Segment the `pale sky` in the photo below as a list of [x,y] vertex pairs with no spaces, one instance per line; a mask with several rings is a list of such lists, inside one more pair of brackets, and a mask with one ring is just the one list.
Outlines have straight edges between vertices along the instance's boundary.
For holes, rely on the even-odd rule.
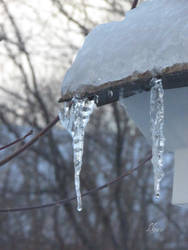
[[[26,47],[31,55],[32,60],[38,79],[45,84],[48,80],[53,78],[61,83],[65,72],[76,54],[78,49],[82,46],[84,39],[80,32],[80,30],[77,25],[69,21],[62,15],[60,15],[56,7],[52,4],[50,0],[32,0],[28,1],[22,0],[11,0],[7,1],[9,9],[22,33],[23,38],[27,41]],[[4,42],[0,42],[0,68],[1,72],[0,77],[0,85],[5,87],[9,86],[11,90],[14,89],[20,88],[19,81],[20,74],[11,60],[7,58],[7,53],[4,46]],[[90,18],[97,24],[103,23],[111,20],[112,21],[122,20],[122,17],[116,15],[108,14],[102,9],[108,7],[104,1],[98,0],[93,1],[89,0],[87,2],[88,6],[85,10]],[[80,12],[76,7],[80,6],[81,0],[74,0],[70,2],[65,0],[63,5],[68,12],[69,10],[76,20],[83,22],[84,20],[84,15],[82,9]],[[0,10],[0,24],[3,24],[7,34],[10,39],[15,40],[13,31],[8,20],[1,7]],[[26,72],[30,73],[24,56],[19,54],[18,53],[17,60],[24,65]],[[10,47],[14,52],[18,52],[15,45],[10,45]],[[126,3],[124,4],[125,10],[130,9],[130,4]],[[69,46],[70,40],[72,45],[75,49],[70,48]]]

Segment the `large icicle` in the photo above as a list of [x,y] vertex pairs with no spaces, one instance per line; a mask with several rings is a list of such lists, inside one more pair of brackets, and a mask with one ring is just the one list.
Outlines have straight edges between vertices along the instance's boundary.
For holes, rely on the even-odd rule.
[[160,183],[164,175],[162,167],[163,167],[163,157],[165,140],[163,132],[164,120],[164,102],[163,100],[164,92],[162,84],[162,80],[160,79],[153,78],[151,81],[152,89],[151,87],[150,104],[150,115],[151,123],[152,145],[152,160],[154,175],[154,187],[155,197],[159,199],[160,193]]
[[85,128],[89,120],[90,115],[93,111],[95,105],[94,101],[90,101],[87,99],[80,99],[74,98],[69,102],[64,103],[63,110],[59,113],[59,117],[62,124],[68,131],[71,135],[73,140],[74,164],[75,172],[75,186],[77,198],[77,210],[80,211],[82,210],[82,204],[80,188],[80,175],[82,163],[83,150],[84,144],[84,138]]

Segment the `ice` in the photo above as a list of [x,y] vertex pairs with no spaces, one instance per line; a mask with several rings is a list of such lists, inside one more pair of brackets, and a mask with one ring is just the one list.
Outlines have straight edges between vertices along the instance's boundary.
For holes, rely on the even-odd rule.
[[[156,198],[158,199],[160,195],[160,182],[162,179],[164,175],[162,167],[163,167],[163,155],[164,151],[165,141],[163,130],[164,124],[164,100],[163,102],[164,91],[162,85],[162,80],[160,79],[153,78],[151,81],[152,89],[151,87],[150,100],[150,116],[152,144],[152,160],[154,175],[154,193]],[[125,111],[127,111],[127,106],[128,102],[126,98],[124,98],[121,96],[119,100],[120,104],[124,107]],[[141,103],[136,105],[134,102],[138,111],[139,113],[140,111],[140,107],[144,108],[143,107],[144,102]],[[144,117],[144,123],[147,123],[149,120],[149,116],[147,122],[147,118],[144,114],[140,114]],[[130,107],[128,104],[128,112],[130,111]],[[149,107],[149,102],[148,105]]]
[[148,227],[149,228],[145,231],[152,233],[155,233],[162,232],[162,231],[158,225],[158,223],[156,223],[152,222]]
[[150,117],[151,123],[152,145],[152,160],[154,175],[154,189],[155,197],[159,199],[160,193],[160,183],[164,175],[162,167],[163,167],[163,156],[164,152],[165,140],[163,131],[164,123],[164,99],[163,101],[164,92],[162,84],[162,80],[160,79],[152,78],[151,83],[152,87],[150,93]]
[[135,9],[128,12],[125,19],[120,22],[114,22],[103,24],[98,26],[89,33],[72,66],[66,74],[62,86],[62,95],[83,92],[87,92],[94,88],[98,88],[105,83],[122,79],[137,73],[143,73],[147,71],[156,71],[160,73],[162,69],[175,64],[179,64],[188,63],[188,24],[187,20],[188,6],[188,0],[149,0],[142,3]]
[[84,146],[84,135],[86,126],[89,120],[89,118],[93,111],[95,105],[94,101],[90,101],[87,99],[80,99],[74,98],[69,102],[65,102],[62,111],[59,112],[59,117],[62,124],[68,131],[71,135],[73,140],[74,165],[75,171],[75,187],[77,199],[77,210],[80,211],[82,210],[82,204],[80,188],[80,175],[82,163],[83,150]]
[[[162,80],[160,79],[153,78],[151,81],[151,87],[152,85],[150,96],[150,117],[151,131],[151,135],[152,141],[151,139],[152,149],[152,160],[154,175],[154,193],[156,198],[158,199],[160,195],[160,183],[164,175],[162,167],[163,167],[163,156],[164,152],[165,140],[163,129],[164,125],[164,102],[163,100],[164,92],[162,84]],[[141,106],[143,110],[144,102],[144,98],[142,98],[142,102],[136,104],[136,102],[129,104],[129,98],[124,98],[121,96],[119,100],[120,104],[125,108],[125,112],[127,109],[130,116],[136,112],[129,113],[133,104],[136,106],[137,112],[136,114],[140,113],[140,115],[144,118],[143,123],[148,123],[149,121],[149,115],[148,117],[144,114],[147,112],[140,112],[140,108]],[[128,110],[127,107],[127,103],[128,105]],[[149,108],[149,104],[148,102],[148,106]],[[140,124],[139,121],[138,124]]]

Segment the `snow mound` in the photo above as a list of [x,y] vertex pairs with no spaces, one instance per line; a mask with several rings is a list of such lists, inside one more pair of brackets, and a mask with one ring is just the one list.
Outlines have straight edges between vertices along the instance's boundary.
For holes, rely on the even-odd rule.
[[66,74],[62,86],[62,96],[79,94],[85,92],[98,88],[108,82],[115,81],[131,76],[136,72],[141,74],[147,71],[155,71],[159,72],[166,67],[170,67],[176,64],[181,64],[188,63],[188,0],[148,0],[141,4],[135,9],[131,10],[126,14],[126,18],[120,22],[113,22],[100,25],[93,29],[86,38],[82,48],[79,51],[73,64]]

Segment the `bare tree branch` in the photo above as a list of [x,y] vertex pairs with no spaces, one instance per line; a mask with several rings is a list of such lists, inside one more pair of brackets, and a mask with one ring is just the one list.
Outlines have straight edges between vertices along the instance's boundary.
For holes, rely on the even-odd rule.
[[16,144],[17,143],[22,141],[28,137],[28,136],[32,135],[33,131],[34,130],[30,130],[29,132],[22,137],[17,139],[14,141],[4,146],[0,147],[0,151],[5,149],[11,146]]
[[59,121],[59,117],[57,115],[56,118],[51,122],[37,135],[31,140],[22,147],[15,152],[4,159],[0,161],[0,167],[1,167],[5,164],[9,162],[11,160],[16,157],[21,153],[23,152],[28,148],[34,143],[50,129]]
[[131,8],[132,9],[136,8],[137,4],[138,4],[138,0],[134,0]]
[[[28,207],[12,208],[4,209],[0,209],[0,213],[20,212],[29,211],[39,209],[52,207],[59,206],[68,203],[76,199],[76,196],[72,196],[74,197],[64,199],[62,200],[57,200],[57,201],[46,204],[33,206]],[[140,168],[152,158],[152,157],[151,153],[145,160],[136,167],[129,171],[124,173],[118,177],[107,183],[103,185],[92,189],[82,194],[81,196],[84,197],[88,195],[90,195],[94,193],[110,186],[120,181],[124,178],[131,175],[134,172]]]
[[4,40],[5,38],[3,34],[0,34],[0,41]]
[[[0,2],[2,5],[6,13],[13,28],[17,39],[17,45],[19,50],[25,55],[30,71],[34,88],[34,92],[31,94],[35,94],[34,95],[41,107],[41,109],[43,113],[47,123],[49,122],[47,110],[42,98],[39,92],[38,86],[37,84],[37,80],[34,68],[29,52],[28,52],[24,41],[22,38],[22,34],[13,16],[9,10],[9,9],[6,2],[4,0],[0,0]],[[8,38],[5,39],[8,39],[6,40],[10,42]]]
[[75,19],[71,16],[69,14],[64,8],[61,2],[62,1],[57,0],[53,0],[53,1],[56,5],[61,13],[66,16],[69,20],[76,24],[81,30],[81,31],[84,35],[85,37],[89,32],[89,31],[85,26],[81,24]]

